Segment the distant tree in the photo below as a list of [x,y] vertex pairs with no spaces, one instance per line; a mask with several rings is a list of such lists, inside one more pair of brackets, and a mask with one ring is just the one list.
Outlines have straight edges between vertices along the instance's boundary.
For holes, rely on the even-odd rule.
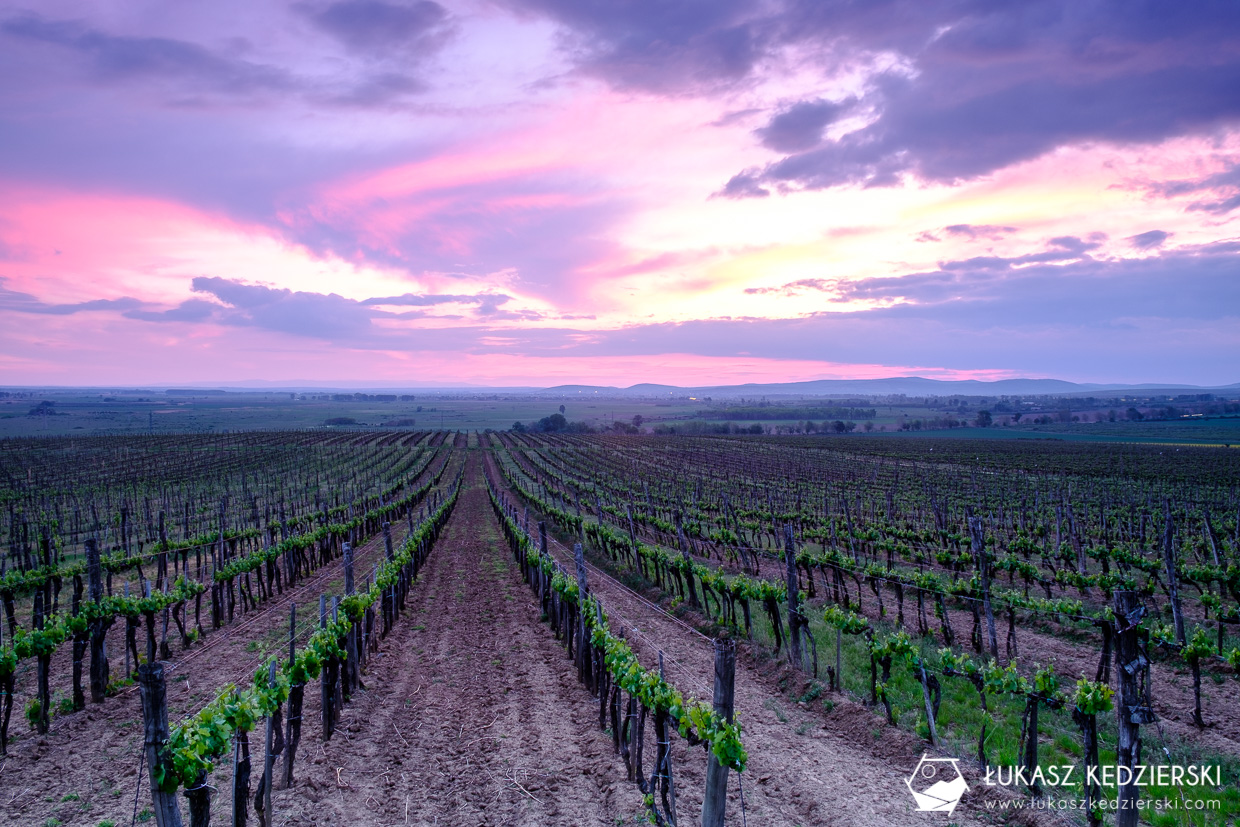
[[566,410],[565,405],[561,404],[559,407],[559,413],[564,414]]
[[760,434],[764,433],[764,429],[762,425],[758,423],[755,423],[748,428],[748,433],[753,434]]
[[987,427],[991,426],[993,421],[991,413],[989,410],[981,410],[976,414],[975,423],[978,427]]
[[325,425],[333,426],[350,425],[358,424],[356,418],[346,417],[333,417],[325,420]]
[[558,413],[554,413],[549,416],[540,419],[537,424],[537,430],[542,432],[551,433],[557,433],[566,430],[568,422],[563,414]]
[[1117,412],[1113,409],[1108,411],[1107,420],[1110,422],[1117,422]]
[[840,434],[844,433],[847,428],[846,424],[842,420],[837,420],[832,423],[832,429],[835,433]]
[[1012,416],[1012,421],[1018,424],[1023,414],[1019,411],[1016,411]]
[[865,431],[868,433],[873,431],[875,427],[873,421],[866,421],[863,426]]
[[641,428],[644,420],[643,416],[641,414],[637,414],[632,417],[631,422],[634,428]]
[[1126,416],[1131,421],[1142,421],[1145,417],[1136,407],[1131,407],[1127,409]]
[[515,432],[522,433],[527,430],[525,425],[519,421],[515,421],[511,429],[511,430]]

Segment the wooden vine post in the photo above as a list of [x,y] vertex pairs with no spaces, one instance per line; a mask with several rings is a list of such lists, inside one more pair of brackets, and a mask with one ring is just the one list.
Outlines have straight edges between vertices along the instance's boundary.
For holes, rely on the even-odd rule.
[[917,663],[927,721],[931,745],[936,749],[940,748],[936,725],[934,707],[931,697],[928,681],[928,677],[923,658],[917,656]]
[[[715,667],[713,705],[715,713],[730,724],[733,720],[734,710],[735,664],[736,658],[735,641],[727,638],[714,641]],[[728,772],[728,767],[721,764],[714,754],[709,752],[702,817],[702,827],[723,827],[725,821]]]
[[145,762],[147,767],[153,802],[152,807],[157,827],[181,827],[182,822],[175,792],[165,792],[160,788],[159,779],[172,776],[173,770],[162,754],[163,747],[170,737],[167,714],[165,681],[163,663],[152,662],[140,665],[138,672],[144,729]]
[[[1138,593],[1131,591],[1116,591],[1114,597],[1114,611],[1118,630],[1115,652],[1118,682],[1118,700],[1116,710],[1118,728],[1117,745],[1117,766],[1135,768],[1141,764],[1140,722],[1144,717],[1145,708],[1141,702],[1141,682],[1149,667],[1148,660],[1140,653],[1138,625],[1144,611],[1139,601]],[[1118,804],[1116,827],[1136,827],[1138,812],[1136,804],[1141,794],[1137,783],[1120,784],[1117,790]]]
[[701,607],[697,593],[693,573],[693,562],[690,554],[687,540],[683,528],[681,511],[674,512],[674,519],[677,536],[678,547],[684,564],[684,577],[691,608],[700,611]]
[[[352,691],[360,686],[358,634],[357,624],[351,625],[346,637],[346,661],[344,673],[345,693],[347,697],[351,697]],[[343,543],[343,568],[345,597],[351,596],[356,593],[354,567],[354,556],[350,543]]]
[[576,619],[576,655],[580,681],[590,688],[591,684],[590,642],[587,629],[584,608],[589,596],[586,567],[582,545],[578,542],[574,547],[574,558],[578,591]]
[[[106,635],[107,627],[103,619],[95,619],[90,623],[90,689],[92,702],[99,703],[105,699],[109,677],[109,669],[106,650]],[[88,537],[85,544],[89,584],[88,598],[98,605],[102,600],[104,590],[100,554],[96,540]]]
[[[323,735],[323,740],[326,741],[330,739],[333,727],[333,691],[330,677],[331,667],[330,661],[334,660],[334,655],[328,663],[324,663],[320,674],[321,694],[321,715]],[[325,629],[327,625],[327,595],[320,595],[319,610],[319,629]]]
[[[274,758],[279,746],[275,741],[279,726],[279,706],[266,719],[264,747],[264,765],[259,794],[255,802],[261,825],[268,826],[273,824],[272,796]],[[274,660],[270,663],[268,677],[269,687],[275,689],[277,668]]]
[[[545,616],[549,616],[549,577],[540,570],[539,573],[539,592],[541,612]],[[547,534],[545,521],[539,521],[538,525],[539,537],[539,551],[542,558],[547,557]]]
[[627,518],[631,552],[632,552],[635,567],[645,576],[645,568],[639,552],[638,545],[635,534],[634,524],[631,507],[626,504],[626,514]]
[[[677,815],[675,786],[673,774],[673,763],[670,746],[668,714],[666,710],[657,707],[655,715],[656,757],[649,794],[660,793],[664,811],[671,825],[676,825],[678,820]],[[661,680],[666,680],[663,650],[658,650],[659,676]]]
[[1169,501],[1165,501],[1163,553],[1167,580],[1167,591],[1172,610],[1175,633],[1175,640],[1178,645],[1184,646],[1186,642],[1186,636],[1185,625],[1178,591],[1177,558],[1174,541],[1174,521],[1171,514]]
[[234,745],[232,799],[232,827],[246,827],[248,819],[248,802],[251,786],[252,763],[247,732],[237,728],[234,732]]
[[[296,748],[300,742],[302,711],[304,696],[304,682],[295,681],[289,686],[288,715],[286,721],[286,750],[284,758],[284,788],[292,787]],[[290,666],[296,663],[296,603],[292,603],[290,607],[289,638],[289,660]]]
[[990,593],[990,583],[991,573],[989,555],[985,547],[985,531],[983,519],[979,517],[969,517],[968,522],[971,538],[972,547],[975,557],[981,583],[983,605],[987,629],[989,649],[992,658],[998,659],[997,635]]
[[785,526],[785,551],[789,638],[789,661],[795,668],[806,671],[801,630],[801,620],[799,601],[799,576],[796,560],[795,545],[791,526]]

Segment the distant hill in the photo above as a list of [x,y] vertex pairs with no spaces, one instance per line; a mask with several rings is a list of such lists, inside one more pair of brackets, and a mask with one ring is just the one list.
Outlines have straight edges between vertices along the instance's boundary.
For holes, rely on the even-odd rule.
[[1205,387],[1191,385],[1146,383],[1133,385],[1076,383],[1054,379],[1010,379],[990,381],[970,380],[937,380],[914,376],[859,380],[819,380],[783,383],[756,383],[689,387],[644,383],[625,388],[587,385],[561,385],[527,393],[555,396],[593,393],[640,398],[692,395],[718,397],[791,396],[872,396],[894,395],[923,396],[1082,395],[1122,391],[1166,391],[1171,393],[1202,392],[1240,389],[1240,383],[1225,386]]

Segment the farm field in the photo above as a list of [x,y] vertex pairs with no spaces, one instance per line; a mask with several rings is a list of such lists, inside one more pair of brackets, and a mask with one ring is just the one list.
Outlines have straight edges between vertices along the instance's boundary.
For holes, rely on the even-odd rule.
[[[949,819],[956,824],[1090,824],[1084,811],[1017,811],[1034,794],[1026,784],[986,786],[986,768],[1077,766],[1077,783],[1038,791],[1050,800],[1110,801],[1127,790],[1079,784],[1084,768],[1126,762],[1125,746],[1139,736],[1147,763],[1216,766],[1218,780],[1144,785],[1137,799],[1179,801],[1178,809],[1142,811],[1151,825],[1230,824],[1240,813],[1240,453],[1223,448],[869,437],[677,437],[444,431],[425,428],[26,438],[1,441],[0,637],[0,824],[157,823],[176,807],[183,819],[280,824],[701,824],[704,809],[732,824],[918,825],[944,816],[920,812],[907,784],[923,757],[954,759],[969,786]],[[144,739],[158,672],[169,734]],[[264,756],[271,752],[272,791],[264,800]]]

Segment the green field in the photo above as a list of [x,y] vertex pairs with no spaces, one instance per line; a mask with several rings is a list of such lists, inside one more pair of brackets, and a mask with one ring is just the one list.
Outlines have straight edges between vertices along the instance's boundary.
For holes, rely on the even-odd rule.
[[[1014,401],[989,399],[911,399],[841,400],[823,398],[748,401],[699,399],[685,396],[665,399],[579,393],[552,395],[422,390],[358,394],[328,391],[287,392],[263,391],[191,392],[50,389],[9,391],[0,398],[0,438],[86,434],[180,433],[301,428],[379,428],[389,430],[509,430],[515,422],[530,423],[561,411],[569,422],[582,423],[594,430],[606,430],[640,416],[643,429],[689,433],[720,426],[747,429],[758,424],[767,433],[799,433],[805,422],[788,417],[789,410],[830,411],[836,406],[867,406],[875,415],[850,419],[854,435],[872,433],[899,439],[915,436],[935,438],[1123,442],[1240,446],[1240,416],[1233,414],[1137,421],[1106,421],[1098,408],[1083,410],[1080,419],[1104,418],[1100,421],[1059,421],[1033,425],[1031,416],[1014,425],[1002,410]],[[974,426],[978,410],[995,407],[995,425],[984,428]],[[1024,410],[1052,410],[1055,403],[1031,397],[1020,402]],[[721,408],[744,408],[744,416],[720,417]],[[837,416],[824,416],[814,428],[828,430]],[[958,427],[933,427],[946,421],[965,423]]]

